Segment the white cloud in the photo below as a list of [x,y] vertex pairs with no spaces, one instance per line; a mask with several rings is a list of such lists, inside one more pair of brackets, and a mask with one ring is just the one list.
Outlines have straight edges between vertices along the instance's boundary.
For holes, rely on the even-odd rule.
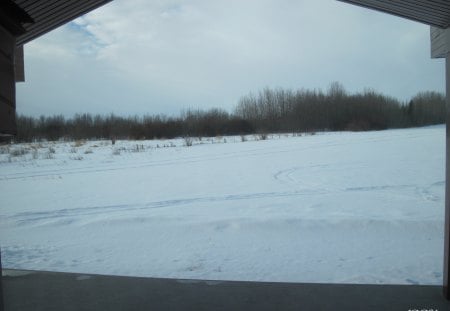
[[[220,106],[227,109],[233,108],[240,96],[267,86],[324,88],[333,80],[341,81],[352,92],[368,87],[405,99],[424,89],[443,90],[443,62],[429,60],[429,31],[427,26],[331,0],[309,1],[277,0],[219,1],[195,0],[148,1],[142,0],[116,0],[111,3],[32,43],[26,49],[28,82],[19,86],[19,111],[37,113],[28,107],[39,105],[45,113],[72,113],[76,111],[114,112],[126,114],[141,113],[175,113],[184,107],[205,107]],[[59,87],[43,92],[43,79],[47,79]],[[67,80],[60,79],[53,66],[64,72]]]

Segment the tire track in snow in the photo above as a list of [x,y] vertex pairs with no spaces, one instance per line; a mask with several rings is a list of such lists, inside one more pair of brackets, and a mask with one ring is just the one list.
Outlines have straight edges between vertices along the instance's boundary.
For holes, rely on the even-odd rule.
[[278,171],[274,174],[272,175],[274,179],[282,183],[282,184],[289,183],[293,183],[297,184],[300,183],[304,183],[299,179],[295,178],[295,173],[296,173],[301,170],[308,169],[323,168],[331,166],[327,164],[322,164],[320,165],[302,166],[298,166]]
[[[426,187],[421,187],[416,189],[417,193],[425,200],[427,201],[438,202],[442,200],[443,199],[443,195],[445,191],[444,189],[445,185],[445,181],[440,181],[432,184]],[[439,195],[438,195],[431,189],[434,188],[439,186],[443,190],[440,197]]]
[[54,219],[60,219],[74,217],[112,213],[128,211],[133,211],[160,208],[165,208],[196,203],[211,203],[233,201],[259,199],[300,196],[309,195],[320,195],[326,193],[319,191],[310,191],[306,190],[305,191],[271,192],[243,194],[238,194],[219,196],[188,198],[169,200],[151,202],[143,204],[127,204],[103,206],[84,207],[46,211],[32,212],[23,212],[1,218],[6,218],[16,222],[19,225],[35,224],[44,221]]
[[[378,191],[401,190],[405,190],[409,189],[414,190],[415,193],[426,201],[438,201],[442,199],[432,192],[431,188],[436,187],[444,187],[446,181],[438,181],[426,186],[420,186],[415,184],[385,185],[363,186],[340,188],[333,189],[329,187],[324,187],[328,185],[321,185],[321,189],[324,193],[337,192],[363,192]],[[312,166],[294,167],[278,171],[272,175],[274,179],[283,184],[301,185],[308,188],[310,191],[314,191],[314,187],[312,187],[299,178],[296,178],[295,174],[304,169],[321,168],[329,167],[329,165],[316,165]]]
[[[99,165],[93,166],[89,166],[73,169],[66,169],[46,170],[34,173],[26,172],[8,174],[0,177],[1,180],[11,180],[31,178],[42,177],[46,177],[58,175],[68,175],[90,173],[96,173],[132,169],[136,169],[148,167],[154,167],[178,165],[182,165],[196,163],[202,163],[206,161],[211,161],[237,157],[246,157],[261,156],[282,153],[297,151],[297,149],[292,149],[288,150],[283,150],[268,152],[260,152],[260,150],[256,150],[248,153],[237,152],[229,153],[223,153],[223,154],[211,157],[199,156],[180,158],[173,160],[154,161],[146,162],[137,165],[135,164],[128,165],[106,166],[99,169]],[[260,149],[263,150],[267,149]]]
[[351,187],[346,188],[342,191],[368,191],[389,190],[411,189],[413,189],[417,188],[417,185],[410,184],[406,184],[404,185],[387,185],[371,186]]
[[299,140],[300,145],[294,148],[287,148],[279,150],[273,150],[265,148],[255,148],[239,152],[229,152],[223,153],[213,156],[194,156],[182,157],[171,160],[167,160],[143,162],[139,164],[128,164],[109,165],[99,168],[100,164],[76,168],[64,169],[66,168],[48,170],[44,170],[32,172],[27,172],[11,173],[3,175],[0,174],[0,181],[22,179],[30,178],[47,177],[58,175],[68,175],[105,172],[150,167],[181,165],[226,159],[240,157],[238,158],[268,156],[282,153],[299,152],[340,146],[344,147],[347,145],[354,144],[354,142],[349,142],[329,143],[329,141],[317,143],[316,145],[303,146]]

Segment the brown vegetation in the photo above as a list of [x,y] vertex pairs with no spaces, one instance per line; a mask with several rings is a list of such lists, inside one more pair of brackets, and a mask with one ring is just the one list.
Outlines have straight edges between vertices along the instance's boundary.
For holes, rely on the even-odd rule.
[[222,109],[198,110],[186,110],[178,117],[167,117],[162,115],[137,117],[122,117],[113,115],[105,116],[85,114],[78,114],[69,120],[62,115],[36,118],[23,116],[17,116],[18,135],[16,141],[54,140],[63,139],[76,140],[76,145],[83,144],[83,139],[111,139],[113,145],[116,139],[144,139],[184,137],[212,137],[228,135],[241,135],[252,134],[290,132],[339,131],[343,130],[356,131],[376,130],[437,124],[445,123],[445,96],[435,92],[424,92],[417,95],[407,104],[371,90],[355,94],[348,94],[340,83],[334,82],[326,93],[319,90],[306,90],[264,89],[256,95],[250,94],[241,98],[234,112],[230,114]]

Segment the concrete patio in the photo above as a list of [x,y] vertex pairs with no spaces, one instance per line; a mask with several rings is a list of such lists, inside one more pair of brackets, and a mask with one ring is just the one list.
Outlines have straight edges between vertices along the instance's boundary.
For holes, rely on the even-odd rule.
[[16,270],[3,270],[3,294],[5,310],[78,310],[249,310],[417,310],[450,310],[450,302],[444,299],[441,286],[401,285],[317,284],[221,281],[187,280],[127,277]]

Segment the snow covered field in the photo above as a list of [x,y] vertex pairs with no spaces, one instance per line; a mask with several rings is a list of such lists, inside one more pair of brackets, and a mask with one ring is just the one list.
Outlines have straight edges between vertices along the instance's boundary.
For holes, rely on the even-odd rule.
[[192,147],[186,147],[183,140],[151,141],[118,141],[114,147],[107,141],[70,142],[26,144],[0,147],[0,242],[4,267],[76,272],[141,276],[261,281],[423,284],[440,284],[442,280],[444,198],[444,168],[445,126],[360,133],[321,133],[306,136],[270,135],[268,140],[257,140],[250,135],[244,143],[239,136],[197,140]]

